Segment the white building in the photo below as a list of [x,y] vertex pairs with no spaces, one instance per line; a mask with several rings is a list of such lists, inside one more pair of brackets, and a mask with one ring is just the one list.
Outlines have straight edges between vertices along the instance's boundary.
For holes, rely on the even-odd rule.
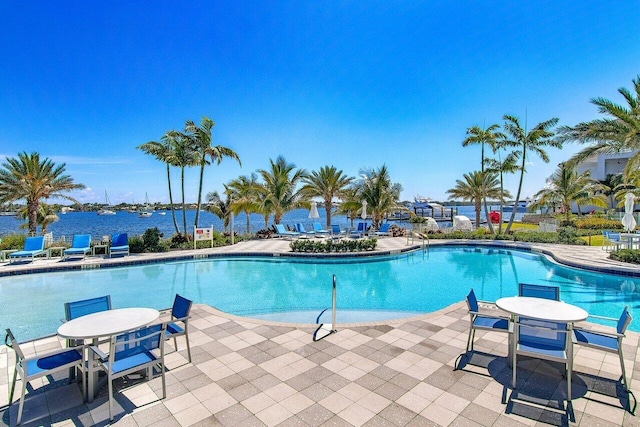
[[590,171],[590,178],[600,181],[604,181],[608,175],[613,175],[623,172],[630,157],[638,152],[637,150],[627,152],[595,155],[578,164],[576,168],[577,173],[580,174],[586,171]]

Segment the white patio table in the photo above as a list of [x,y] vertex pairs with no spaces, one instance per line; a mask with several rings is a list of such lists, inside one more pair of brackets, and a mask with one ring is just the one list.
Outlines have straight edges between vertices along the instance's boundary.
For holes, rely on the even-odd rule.
[[630,233],[622,233],[620,234],[622,242],[625,242],[628,249],[633,249],[634,245],[634,244],[638,244],[640,247],[640,234]]
[[[58,335],[64,338],[70,339],[81,340],[92,339],[96,346],[98,338],[116,335],[142,327],[158,319],[160,314],[158,310],[147,308],[123,308],[98,312],[79,317],[71,320],[61,325],[58,329]],[[92,369],[92,363],[89,363],[90,369],[88,380],[88,401],[92,402],[95,395],[96,389],[98,371]]]

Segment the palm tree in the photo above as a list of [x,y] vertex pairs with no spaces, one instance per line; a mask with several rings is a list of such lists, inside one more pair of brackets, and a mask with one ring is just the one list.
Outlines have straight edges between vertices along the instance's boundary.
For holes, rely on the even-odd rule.
[[0,170],[0,203],[9,203],[22,199],[26,200],[30,233],[35,233],[37,225],[37,214],[40,201],[52,197],[57,197],[80,203],[75,199],[62,193],[74,190],[86,188],[83,184],[75,183],[70,176],[64,174],[66,165],[63,163],[57,166],[48,157],[41,161],[38,153],[34,152],[30,154],[24,152],[18,154],[18,158],[7,158]]
[[230,223],[231,213],[231,199],[227,188],[225,185],[225,193],[226,197],[224,200],[217,191],[211,192],[206,195],[207,200],[209,204],[207,205],[206,210],[219,218],[223,221],[224,231],[226,232],[228,228]]
[[260,204],[258,200],[259,185],[257,181],[257,175],[253,173],[249,176],[241,176],[233,180],[226,185],[232,199],[231,209],[235,215],[241,212],[245,213],[246,221],[246,233],[250,235],[250,214],[254,212],[259,212]]
[[[506,121],[503,128],[507,136],[503,142],[507,146],[514,147],[516,155],[521,162],[519,168],[520,172],[520,176],[518,188],[516,196],[516,204],[520,199],[524,176],[526,170],[525,166],[528,159],[527,154],[531,152],[538,155],[545,163],[549,163],[549,157],[543,148],[548,146],[556,148],[562,148],[562,143],[553,139],[554,133],[549,129],[554,127],[558,121],[557,117],[542,122],[536,125],[531,131],[527,131],[525,122],[525,128],[521,127],[519,119],[511,115],[506,115],[502,117]],[[513,209],[508,225],[504,233],[509,233],[511,227],[515,219],[516,209]]]
[[399,201],[402,188],[399,183],[392,183],[387,166],[385,164],[376,171],[370,170],[361,171],[362,179],[355,183],[357,197],[358,196],[367,203],[367,211],[370,211],[373,227],[378,227],[384,218],[393,211],[407,210]]
[[279,224],[284,213],[293,209],[302,207],[303,197],[302,192],[296,189],[298,182],[307,177],[307,172],[303,169],[296,170],[295,164],[287,163],[283,156],[278,156],[275,162],[270,158],[270,170],[263,169],[258,171],[263,180],[263,188],[264,196],[262,205],[265,213],[268,211],[274,215],[274,223]]
[[494,199],[500,199],[511,196],[508,192],[503,193],[500,184],[497,173],[491,172],[474,171],[463,175],[464,180],[456,180],[456,186],[446,191],[450,196],[451,199],[459,199],[474,203],[475,215],[475,226],[479,228],[483,197],[488,197]]
[[640,75],[632,79],[633,87],[633,92],[625,88],[619,88],[618,91],[626,101],[627,105],[620,105],[601,97],[592,99],[591,103],[598,107],[598,112],[609,117],[580,123],[572,127],[564,126],[559,129],[559,140],[563,142],[568,141],[576,141],[582,143],[593,143],[574,155],[569,161],[574,165],[593,155],[609,153],[614,153],[638,150],[629,160],[624,171],[634,171],[640,166]]
[[568,163],[564,162],[559,164],[557,169],[547,181],[547,187],[541,190],[533,197],[537,200],[530,205],[534,209],[559,203],[562,207],[565,215],[565,222],[569,222],[571,205],[572,201],[578,203],[578,212],[580,204],[590,204],[596,206],[605,208],[607,205],[607,197],[602,192],[607,189],[605,186],[590,178],[588,171],[580,174]]
[[153,156],[158,160],[166,164],[166,169],[168,188],[169,197],[172,219],[176,234],[181,234],[176,219],[171,186],[171,181],[170,166],[177,166],[176,157],[176,150],[175,152],[177,134],[175,131],[171,131],[164,134],[161,138],[161,142],[152,141],[139,145],[137,148],[146,153]]
[[[59,218],[54,210],[52,206],[44,203],[40,203],[37,210],[36,219],[36,224],[41,226],[43,235],[47,233],[47,229],[49,225],[55,222],[59,221]],[[23,219],[28,219],[28,211],[27,206],[20,211],[20,217]],[[18,228],[29,228],[29,222],[22,224]]]
[[194,226],[198,226],[200,207],[201,209],[201,199],[205,166],[214,162],[219,165],[225,157],[237,160],[241,166],[241,163],[237,153],[231,149],[220,145],[212,146],[212,129],[215,125],[214,121],[203,115],[199,126],[192,121],[186,121],[185,126],[185,135],[191,140],[192,146],[195,156],[195,162],[200,168],[198,195]]
[[[481,144],[481,172],[484,173],[486,160],[485,159],[485,144],[489,145],[495,153],[496,149],[496,146],[499,140],[504,139],[505,135],[496,131],[501,127],[497,124],[493,124],[487,128],[481,128],[477,125],[467,129],[467,137],[462,143],[463,147],[475,144]],[[484,204],[485,216],[487,218],[489,217],[488,212],[487,200],[484,189],[482,199]],[[492,222],[488,221],[489,228],[491,233],[494,233]]]
[[316,171],[312,171],[309,176],[304,179],[305,184],[302,188],[302,192],[308,197],[322,197],[324,206],[326,213],[326,226],[331,227],[331,214],[334,198],[343,198],[346,189],[355,178],[344,175],[342,170],[337,170],[336,166],[325,166]]
[[169,136],[173,141],[173,145],[175,153],[174,158],[174,165],[180,168],[181,184],[181,193],[182,215],[184,236],[188,239],[190,234],[187,232],[186,217],[185,190],[185,185],[184,172],[186,167],[194,166],[198,164],[198,156],[193,150],[191,143],[191,139],[183,133],[176,131],[168,132]]
[[485,158],[486,166],[485,172],[496,173],[499,175],[500,187],[500,193],[505,196],[499,199],[499,210],[500,220],[498,226],[498,234],[502,234],[504,198],[507,197],[508,192],[504,188],[504,173],[515,173],[519,168],[517,164],[517,156],[515,152],[509,152],[502,161],[501,157],[501,152],[506,149],[506,147],[503,142],[505,140],[498,140],[492,148],[494,152],[498,157],[497,159],[489,158]]

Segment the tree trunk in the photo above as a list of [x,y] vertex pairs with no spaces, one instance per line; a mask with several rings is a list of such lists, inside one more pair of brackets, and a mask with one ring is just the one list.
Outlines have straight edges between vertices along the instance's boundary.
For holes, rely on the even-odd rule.
[[173,224],[177,234],[179,235],[180,233],[175,214],[175,211],[173,202],[171,185],[170,174],[170,166],[167,162],[167,175],[168,185],[169,197],[171,212]]
[[246,216],[246,233],[249,234],[250,234],[250,216],[249,218],[250,212],[246,210],[244,212]]
[[184,167],[181,167],[181,178],[182,200],[182,207],[184,234],[188,241],[189,239],[189,235],[187,231],[186,216],[185,196],[184,179]]
[[[481,156],[482,161],[481,168],[483,182],[482,187],[482,199],[484,206],[485,217],[487,221],[489,229],[492,234],[496,234],[495,233],[492,223],[489,218],[489,214],[486,197],[485,180],[485,173],[484,162],[485,158],[484,151],[485,149],[484,144],[485,145],[482,141]],[[480,225],[477,221],[476,228]]]
[[332,213],[331,211],[332,207],[332,201],[330,200],[325,200],[324,202],[324,206],[326,213],[326,227],[329,229],[331,227]]
[[514,209],[512,211],[509,222],[505,231],[505,234],[508,234],[515,219],[515,215],[517,211],[518,202],[520,198],[525,170],[526,160],[526,150],[523,146],[522,163],[521,168],[521,172],[518,189],[514,205]]
[[37,212],[39,204],[37,200],[27,200],[27,204],[29,235],[35,235],[37,230]]
[[199,182],[199,186],[197,204],[197,208],[195,216],[194,227],[198,227],[199,218],[199,214],[201,206],[201,198],[203,183],[203,177],[205,165],[204,160],[204,153],[203,156],[203,162],[201,165]]

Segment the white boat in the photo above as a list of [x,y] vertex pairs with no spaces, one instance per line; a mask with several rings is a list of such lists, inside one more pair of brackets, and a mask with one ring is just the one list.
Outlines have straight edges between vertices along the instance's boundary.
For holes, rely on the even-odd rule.
[[164,212],[158,212],[158,215],[166,215],[166,212],[162,211]]
[[151,217],[153,213],[154,212],[149,203],[148,196],[146,192],[145,194],[145,203],[142,209],[138,212],[138,216],[141,217]]
[[151,217],[153,213],[148,211],[140,211],[138,214],[139,217]]
[[531,202],[528,200],[521,200],[516,203],[508,204],[510,205],[503,206],[502,211],[505,213],[509,213],[514,211],[515,208],[516,213],[524,213],[528,212],[528,206]]
[[115,211],[111,209],[111,204],[106,191],[105,189],[105,200],[106,206],[100,209],[97,213],[99,215],[116,215]]

